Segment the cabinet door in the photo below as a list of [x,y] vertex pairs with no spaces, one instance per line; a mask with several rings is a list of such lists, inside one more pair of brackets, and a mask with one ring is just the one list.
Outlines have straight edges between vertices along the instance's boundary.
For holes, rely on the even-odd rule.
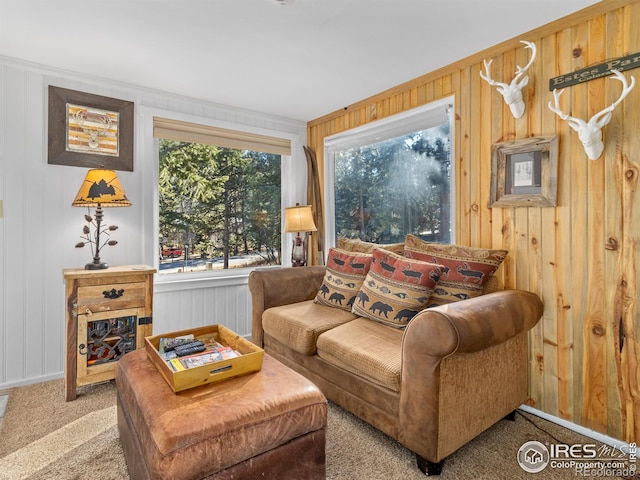
[[77,358],[77,371],[78,385],[81,385],[114,378],[115,366],[116,362],[125,354],[136,349],[139,343],[138,318],[144,315],[144,308],[131,308],[107,312],[79,314],[77,318],[78,332],[77,343],[78,347]]

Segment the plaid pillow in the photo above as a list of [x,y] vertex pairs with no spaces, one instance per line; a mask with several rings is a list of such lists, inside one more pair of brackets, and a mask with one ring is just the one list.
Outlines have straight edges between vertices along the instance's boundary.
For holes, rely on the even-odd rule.
[[437,243],[430,243],[408,233],[405,239],[404,255],[409,258],[436,263],[445,267],[437,287],[434,291],[429,302],[429,307],[441,305],[479,296],[483,294],[483,287],[490,277],[498,268],[509,252],[505,250],[495,250]]
[[325,275],[320,289],[315,298],[316,303],[351,311],[352,305],[370,267],[372,260],[372,255],[365,253],[350,252],[335,248],[331,248],[328,255]]
[[398,328],[405,327],[414,316],[426,307],[430,296],[442,273],[442,266],[417,260],[409,259],[395,253],[376,248],[373,252],[373,259],[371,267],[356,297],[352,310],[355,314]]

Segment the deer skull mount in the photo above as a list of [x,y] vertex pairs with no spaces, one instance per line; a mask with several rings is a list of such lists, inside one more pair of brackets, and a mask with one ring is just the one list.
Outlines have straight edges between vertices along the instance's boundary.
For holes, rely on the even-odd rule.
[[485,72],[480,71],[480,76],[491,85],[495,85],[497,90],[503,97],[507,105],[509,105],[512,114],[516,119],[522,117],[525,110],[525,105],[522,94],[522,88],[528,84],[529,75],[524,75],[534,62],[537,52],[535,42],[521,41],[526,47],[532,51],[531,57],[525,68],[518,66],[513,79],[510,84],[495,81],[491,78],[490,71],[490,67],[493,60],[488,61],[486,60],[483,61]]
[[611,119],[612,113],[616,106],[628,95],[635,85],[635,79],[632,75],[630,85],[625,76],[618,70],[612,69],[611,72],[615,75],[614,78],[620,81],[623,85],[623,89],[618,99],[608,107],[592,116],[587,123],[579,118],[573,117],[562,112],[559,105],[559,99],[565,89],[553,91],[554,101],[554,106],[550,101],[548,105],[549,109],[558,115],[562,120],[566,120],[569,126],[578,132],[578,136],[584,147],[587,155],[590,160],[595,160],[599,158],[604,150],[604,146],[602,138],[602,128],[608,124]]
[[[91,113],[84,111],[79,111],[74,114],[74,119],[82,130],[88,137],[88,146],[92,149],[98,149],[100,141],[99,137],[108,134],[112,121],[110,116],[106,114],[101,114]],[[99,126],[90,126],[90,128],[85,127],[86,121],[92,124],[96,124]]]

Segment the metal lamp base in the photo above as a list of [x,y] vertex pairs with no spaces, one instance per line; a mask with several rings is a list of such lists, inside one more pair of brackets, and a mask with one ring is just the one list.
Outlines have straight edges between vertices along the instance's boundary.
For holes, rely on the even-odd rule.
[[306,237],[301,237],[299,231],[293,241],[292,252],[291,256],[292,266],[295,267],[306,266],[307,261],[306,254],[307,246]]
[[97,263],[93,262],[85,265],[85,269],[88,270],[95,270],[106,269],[108,268],[108,264],[103,262],[99,262]]

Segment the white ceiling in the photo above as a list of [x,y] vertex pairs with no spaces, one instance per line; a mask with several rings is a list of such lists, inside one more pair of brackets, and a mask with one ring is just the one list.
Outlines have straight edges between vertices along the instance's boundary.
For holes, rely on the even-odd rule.
[[592,0],[294,0],[286,6],[270,0],[0,0],[0,54],[58,68],[302,121],[309,121],[451,63],[597,2]]

